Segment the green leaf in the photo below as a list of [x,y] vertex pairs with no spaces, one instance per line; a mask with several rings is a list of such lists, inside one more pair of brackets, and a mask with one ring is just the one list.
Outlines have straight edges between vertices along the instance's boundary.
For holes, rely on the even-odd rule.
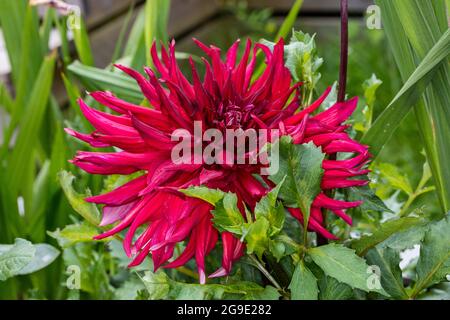
[[31,274],[44,268],[51,264],[59,255],[59,251],[51,245],[45,244],[36,244],[34,245],[30,242],[26,240],[18,238],[13,245],[0,245],[0,281],[4,281],[9,278],[14,276]]
[[[278,41],[282,38],[285,39],[291,31],[293,29],[294,25],[299,13],[304,1],[302,0],[296,0],[296,1],[292,6],[288,14],[282,24],[276,35],[274,40],[277,42]],[[265,65],[264,63],[260,63],[260,64],[257,70],[254,75],[254,78],[258,77],[263,73]]]
[[79,23],[79,27],[72,28],[74,43],[79,57],[82,63],[88,66],[94,66],[94,60],[90,43],[84,19],[80,16],[81,17],[74,17]]
[[100,222],[100,213],[94,203],[89,203],[84,200],[88,195],[84,195],[77,193],[74,189],[72,185],[75,178],[72,174],[66,171],[61,171],[58,175],[59,180],[62,188],[70,204],[75,211],[83,217],[86,221],[95,226],[97,226]]
[[303,0],[296,0],[296,1],[292,6],[288,14],[282,24],[275,38],[276,42],[277,41],[282,38],[286,38],[288,34],[292,29],[294,25],[301,8],[303,4]]
[[318,300],[318,289],[317,280],[312,272],[304,265],[303,261],[299,261],[295,269],[289,288],[291,291],[291,300]]
[[401,173],[397,167],[391,164],[387,163],[381,163],[376,166],[380,171],[381,176],[385,178],[392,187],[403,190],[406,194],[410,195],[414,192],[409,180],[407,176]]
[[244,227],[245,221],[237,205],[238,200],[236,195],[232,193],[226,193],[223,198],[217,202],[214,210],[212,210],[213,217],[212,221],[213,221],[216,228],[221,232],[226,231],[239,235],[242,235],[244,232]]
[[189,197],[196,198],[203,200],[209,203],[214,206],[221,200],[223,199],[226,193],[218,189],[211,189],[207,187],[203,186],[194,186],[187,189],[180,189],[179,191]]
[[373,107],[376,99],[376,93],[379,87],[383,82],[380,79],[379,80],[375,74],[372,74],[371,78],[368,79],[363,83],[364,95],[366,102],[369,107]]
[[88,242],[97,241],[92,238],[98,234],[98,230],[94,227],[84,222],[80,224],[74,224],[65,226],[62,230],[58,229],[53,232],[48,232],[49,235],[58,241],[58,244],[63,248],[67,248],[77,243],[84,242]]
[[383,223],[370,235],[365,235],[358,239],[352,241],[352,248],[356,250],[357,254],[363,257],[367,252],[369,250],[398,232],[404,231],[412,227],[417,226],[424,223],[423,219],[412,217],[403,217],[405,218],[394,219]]
[[150,53],[150,51],[153,41],[159,40],[164,43],[168,43],[168,33],[167,29],[170,6],[171,1],[167,0],[154,0],[152,1],[147,1],[145,7],[145,39],[147,58],[147,65],[152,66],[153,64]]
[[[1,24],[6,47],[11,64],[14,79],[18,80],[18,73],[20,69],[21,49],[22,42],[20,41],[23,29],[23,25],[27,11],[27,6],[26,1],[0,1],[0,24]],[[14,12],[14,14],[10,13]]]
[[434,286],[422,294],[417,297],[417,300],[444,300],[449,301],[450,299],[450,282],[443,282],[438,285]]
[[127,36],[127,42],[125,47],[123,56],[128,58],[130,61],[129,66],[135,69],[139,68],[146,64],[147,53],[145,39],[145,10],[140,11],[135,19],[133,26],[131,30]]
[[145,290],[145,287],[143,282],[136,276],[132,276],[131,279],[128,280],[122,284],[119,288],[115,290],[114,295],[115,293],[114,298],[116,300],[135,300],[139,297],[139,293],[141,290]]
[[363,186],[361,187],[352,187],[348,189],[348,201],[363,201],[362,205],[358,208],[362,211],[388,212],[393,213],[385,204],[373,191],[369,186]]
[[12,112],[13,106],[13,100],[7,89],[5,84],[4,83],[0,83],[0,107],[4,107],[7,113],[8,111],[8,113]]
[[39,72],[38,79],[35,83],[26,109],[27,111],[21,120],[21,127],[13,150],[9,155],[8,166],[8,170],[7,174],[10,188],[16,192],[20,190],[26,180],[26,174],[35,167],[35,163],[30,158],[30,153],[35,145],[38,137],[38,133],[41,127],[50,95],[53,78],[55,62],[55,55],[51,55],[45,59]]
[[277,203],[278,194],[285,180],[284,178],[278,185],[274,188],[257,203],[254,210],[256,221],[262,217],[266,218],[269,222],[270,226],[270,236],[273,236],[279,233],[282,229],[284,224],[285,216],[285,212],[284,207],[281,203]]
[[93,91],[98,90],[115,92],[113,93],[118,96],[131,102],[140,104],[144,98],[136,82],[130,77],[114,72],[84,65],[77,61],[68,66],[68,70],[82,81],[83,81],[89,90]]
[[0,246],[0,281],[4,281],[14,276],[19,274],[20,270],[21,270],[32,261],[36,251],[36,248],[29,241],[21,239],[16,239],[15,244],[11,246],[7,245]]
[[117,60],[121,54],[123,47],[123,43],[128,31],[130,26],[130,22],[133,17],[133,16],[135,9],[135,3],[131,3],[129,7],[128,11],[124,19],[115,47],[111,60],[112,63],[116,63]]
[[30,274],[45,268],[46,267],[56,260],[60,253],[57,249],[52,246],[48,244],[37,244],[33,245],[35,249],[35,253],[33,257],[29,263],[16,274],[23,275]]
[[410,228],[405,231],[395,233],[390,237],[379,245],[379,246],[383,248],[388,247],[399,251],[403,250],[410,249],[415,245],[420,243],[425,235],[425,233],[429,227],[428,225],[418,225]]
[[[448,23],[445,12],[444,1],[438,0],[433,2],[412,0],[408,1],[399,1],[377,0],[376,3],[382,10],[384,28],[402,78],[404,82],[415,72],[422,67],[428,65],[432,70],[423,85],[418,85],[419,89],[427,88],[414,109],[415,117],[419,128],[433,176],[443,213],[450,210],[450,168],[448,164],[450,160],[450,147],[448,137],[450,133],[450,123],[447,115],[450,102],[450,91],[447,84],[450,83],[450,71],[448,53],[450,45]],[[442,50],[431,63],[424,61],[442,48]],[[421,66],[417,67],[417,61],[422,60]],[[380,136],[380,140],[386,140],[384,136]],[[381,119],[380,126],[384,123]]]
[[[290,71],[295,81],[296,82],[303,82],[302,90],[302,94],[306,94],[305,98],[302,102],[307,105],[311,103],[313,90],[321,77],[321,75],[318,70],[323,63],[323,59],[318,57],[315,41],[315,35],[311,36],[309,34],[293,30],[290,42],[284,46],[284,50],[286,62],[285,65]],[[273,50],[275,43],[264,40],[261,42]]]
[[245,235],[245,240],[247,244],[247,253],[250,254],[254,253],[261,259],[265,251],[269,246],[269,232],[270,224],[268,220],[261,216],[259,220],[258,218],[254,223],[249,224],[248,230]]
[[450,272],[450,213],[444,219],[431,225],[425,236],[421,245],[420,256],[416,268],[418,279],[413,289],[411,297],[414,298],[424,289],[443,280]]
[[279,262],[284,256],[288,255],[286,246],[284,242],[279,240],[280,239],[269,239],[269,246],[268,248],[271,254],[276,258],[277,262]]
[[450,30],[448,30],[428,53],[414,72],[405,83],[402,88],[391,102],[384,110],[382,114],[378,117],[373,125],[363,137],[362,143],[371,146],[371,153],[377,156],[386,142],[387,142],[398,126],[417,102],[421,95],[432,79],[434,74],[445,61],[450,53]]
[[319,297],[320,300],[347,300],[352,298],[354,294],[352,288],[345,284],[340,282],[334,278],[324,275],[319,281],[319,288],[320,292]]
[[177,282],[171,279],[163,272],[153,273],[149,271],[141,278],[149,294],[149,299],[154,300],[166,299],[185,300],[212,300],[229,299],[252,300],[277,300],[280,296],[277,290],[271,286],[263,287],[251,282],[240,282],[227,285],[213,284],[207,284],[203,285]]
[[110,283],[110,279],[107,272],[107,268],[109,264],[105,258],[105,254],[101,251],[95,250],[96,247],[91,244],[83,243],[79,243],[69,248],[68,248],[63,251],[63,257],[69,276],[67,279],[68,281],[72,275],[76,277],[79,276],[80,283],[79,283],[81,291],[86,292],[94,299],[99,299],[103,300],[108,299],[112,299],[113,295],[112,291],[113,289]]
[[[308,225],[311,204],[316,197],[321,191],[320,186],[323,173],[322,164],[324,156],[320,149],[311,142],[307,144],[294,145],[290,137],[284,136],[274,143],[279,144],[279,170],[274,174],[270,176],[270,180],[277,184],[284,180],[284,182],[279,192],[279,196],[287,206],[298,208],[302,211],[304,218],[304,226]],[[277,150],[275,145],[273,150]]]
[[170,291],[170,280],[168,276],[163,272],[151,273],[153,272],[146,272],[142,280],[149,294],[149,300],[159,300],[163,299],[167,297]]
[[383,82],[377,78],[374,73],[370,78],[364,81],[363,85],[365,104],[362,108],[361,112],[355,112],[354,121],[355,121],[353,125],[354,129],[363,133],[364,133],[371,127],[372,123],[376,97],[376,93],[379,87]]
[[342,245],[332,244],[308,249],[308,254],[312,259],[325,273],[327,275],[354,288],[360,289],[367,292],[372,291],[383,293],[383,291],[369,288],[369,275],[368,271],[370,269],[365,260],[356,255],[354,250],[347,248]]
[[371,265],[375,265],[379,267],[381,284],[384,290],[394,299],[408,299],[408,296],[404,288],[403,283],[402,272],[399,266],[400,260],[399,252],[390,248],[382,249],[377,248],[373,248],[368,252],[367,257],[367,262]]

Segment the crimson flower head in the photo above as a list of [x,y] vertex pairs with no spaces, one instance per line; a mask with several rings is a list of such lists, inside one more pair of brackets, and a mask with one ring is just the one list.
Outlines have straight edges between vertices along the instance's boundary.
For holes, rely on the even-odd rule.
[[[72,162],[88,173],[106,175],[116,174],[127,175],[138,173],[138,177],[108,193],[87,198],[88,202],[104,205],[101,226],[114,225],[110,230],[96,237],[101,240],[127,229],[123,244],[125,252],[133,259],[129,266],[139,265],[150,253],[155,267],[176,268],[195,258],[201,283],[206,281],[205,258],[217,244],[220,235],[223,255],[222,267],[209,277],[229,275],[233,263],[243,255],[244,244],[229,232],[219,233],[212,223],[211,205],[199,199],[186,197],[177,190],[200,185],[236,194],[240,203],[251,209],[274,186],[266,177],[257,178],[262,164],[215,165],[200,163],[173,163],[171,153],[177,142],[170,137],[179,128],[192,132],[196,123],[201,122],[202,130],[253,129],[279,130],[282,135],[290,135],[294,144],[313,142],[326,154],[351,153],[352,157],[341,160],[328,159],[323,161],[324,174],[321,183],[322,191],[312,204],[308,228],[332,240],[336,237],[324,228],[322,209],[330,210],[348,223],[353,222],[344,210],[358,206],[361,202],[346,202],[330,198],[326,194],[327,190],[365,185],[368,181],[353,178],[368,173],[363,168],[370,158],[368,148],[351,139],[346,132],[347,126],[343,124],[356,108],[357,98],[335,104],[325,111],[315,114],[330,92],[330,88],[314,103],[300,111],[298,84],[292,85],[292,78],[284,62],[284,44],[282,39],[272,49],[260,43],[254,45],[248,40],[241,60],[237,61],[238,41],[226,52],[226,58],[222,61],[220,49],[194,40],[208,57],[201,59],[205,69],[204,76],[200,76],[192,59],[190,81],[181,71],[176,61],[174,41],[167,49],[162,48],[160,58],[154,44],[151,51],[155,70],[144,68],[146,76],[123,65],[115,66],[135,79],[151,108],[140,106],[121,100],[109,92],[92,92],[91,97],[114,112],[107,113],[91,108],[79,99],[80,109],[95,129],[90,135],[66,129],[69,134],[97,148],[115,147],[118,152],[78,152]],[[256,57],[259,51],[265,56],[266,70],[255,80]],[[173,260],[175,246],[185,240],[185,250]],[[301,222],[303,218],[301,210],[290,208],[290,213]]]

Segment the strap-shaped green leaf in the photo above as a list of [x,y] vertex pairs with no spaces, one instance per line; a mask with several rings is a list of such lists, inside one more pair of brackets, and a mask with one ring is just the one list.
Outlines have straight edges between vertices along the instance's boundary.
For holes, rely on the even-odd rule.
[[51,55],[45,59],[39,73],[37,80],[34,85],[27,107],[25,109],[26,111],[20,124],[20,130],[13,150],[9,155],[7,159],[8,167],[6,176],[10,194],[15,200],[21,193],[25,198],[31,195],[34,178],[35,163],[33,157],[33,151],[38,141],[38,133],[41,128],[49,99],[53,80],[55,61],[55,55]]
[[115,94],[124,99],[128,99],[132,102],[137,103],[141,103],[144,97],[135,81],[131,78],[125,75],[119,73],[88,66],[87,66],[77,61],[68,66],[68,70],[76,76],[86,85],[88,90],[96,90],[111,91]]
[[417,102],[421,95],[429,84],[436,72],[442,63],[446,63],[450,52],[450,30],[448,30],[430,51],[399,92],[378,118],[362,139],[362,143],[370,145],[372,153],[377,156],[384,145],[389,139],[404,118]]

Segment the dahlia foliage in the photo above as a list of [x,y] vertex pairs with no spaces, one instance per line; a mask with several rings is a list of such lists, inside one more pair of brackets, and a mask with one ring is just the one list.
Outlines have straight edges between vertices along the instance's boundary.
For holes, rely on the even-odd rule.
[[[89,173],[105,175],[136,175],[128,183],[108,193],[87,198],[88,202],[103,205],[102,227],[112,225],[109,231],[95,237],[101,240],[126,230],[123,245],[126,254],[133,259],[129,266],[137,266],[150,254],[155,268],[176,268],[195,258],[201,283],[206,281],[205,259],[220,241],[222,249],[222,267],[209,277],[224,276],[231,272],[233,263],[244,254],[245,244],[235,235],[227,231],[218,231],[213,222],[213,206],[205,200],[185,196],[180,190],[199,185],[237,195],[239,209],[245,219],[255,206],[275,185],[268,177],[260,174],[263,163],[223,164],[208,164],[198,161],[174,163],[171,153],[178,142],[170,137],[178,128],[193,133],[195,123],[200,123],[202,130],[217,129],[224,133],[228,129],[279,131],[282,136],[290,136],[294,144],[314,143],[326,156],[322,164],[321,191],[316,196],[311,206],[308,228],[328,239],[337,239],[325,226],[323,213],[328,210],[349,224],[353,221],[346,213],[346,209],[359,206],[362,202],[347,202],[331,198],[335,189],[366,185],[368,181],[358,178],[367,174],[365,167],[370,157],[367,147],[350,138],[346,130],[349,126],[344,123],[357,107],[357,98],[338,103],[319,113],[318,111],[330,92],[330,87],[314,102],[308,106],[301,106],[300,83],[294,83],[289,70],[285,65],[283,39],[272,48],[262,44],[247,42],[241,58],[237,62],[239,40],[227,52],[223,61],[220,49],[195,41],[208,57],[202,59],[205,76],[200,76],[195,63],[190,59],[191,72],[189,76],[183,75],[175,56],[175,43],[171,43],[167,49],[162,48],[159,57],[155,44],[151,52],[155,69],[145,68],[146,76],[123,65],[115,66],[136,80],[150,107],[136,105],[122,100],[109,92],[94,92],[90,94],[95,100],[113,111],[109,113],[93,109],[80,99],[79,104],[84,115],[96,130],[88,135],[67,128],[69,134],[97,148],[115,147],[116,152],[78,152],[72,163]],[[289,207],[287,212],[303,223],[303,214],[299,208]],[[257,55],[265,58],[266,67],[259,77],[257,71]],[[180,255],[174,255],[174,246],[185,241],[186,246]],[[245,155],[261,152],[261,145],[250,151]],[[335,157],[340,153],[345,153],[347,157]]]

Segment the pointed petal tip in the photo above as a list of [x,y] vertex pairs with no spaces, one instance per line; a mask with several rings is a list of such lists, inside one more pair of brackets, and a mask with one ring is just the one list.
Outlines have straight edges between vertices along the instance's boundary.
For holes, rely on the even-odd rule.
[[204,270],[200,268],[198,270],[199,276],[199,280],[200,284],[206,284],[206,274]]

